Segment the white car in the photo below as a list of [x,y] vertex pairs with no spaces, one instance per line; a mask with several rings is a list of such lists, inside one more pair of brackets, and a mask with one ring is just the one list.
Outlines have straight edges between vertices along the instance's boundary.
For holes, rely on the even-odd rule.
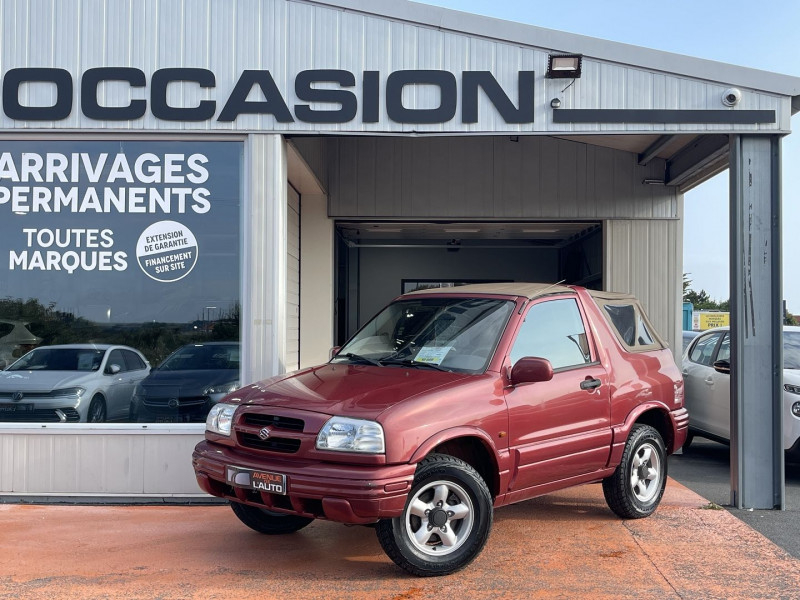
[[[705,331],[691,342],[683,355],[682,370],[685,383],[685,403],[690,415],[689,436],[683,447],[688,448],[694,435],[726,443],[730,441],[730,335],[728,327]],[[800,327],[786,325],[783,330],[784,350],[783,395],[783,447],[791,459],[800,460]]]
[[93,344],[74,344],[39,347],[27,353],[0,374],[0,422],[100,422],[127,418],[131,399],[136,385],[150,373],[150,365],[140,351],[124,346]]

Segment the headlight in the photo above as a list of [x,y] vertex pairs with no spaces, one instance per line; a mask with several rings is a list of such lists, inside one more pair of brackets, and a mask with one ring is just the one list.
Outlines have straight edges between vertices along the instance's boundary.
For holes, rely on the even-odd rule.
[[79,387],[72,387],[68,388],[65,388],[53,390],[49,395],[54,397],[58,397],[79,398],[86,392],[85,388]]
[[796,394],[800,395],[800,386],[796,385],[788,384],[784,384],[784,390],[790,393]]
[[317,437],[316,448],[322,450],[328,450],[377,454],[385,452],[384,433],[381,425],[373,421],[355,419],[336,416],[327,421]]
[[239,384],[238,380],[233,382],[217,385],[212,386],[204,390],[203,395],[217,394],[226,394],[231,393],[239,388]]
[[225,436],[230,436],[234,413],[239,405],[221,403],[212,407],[207,417],[206,424],[206,430]]

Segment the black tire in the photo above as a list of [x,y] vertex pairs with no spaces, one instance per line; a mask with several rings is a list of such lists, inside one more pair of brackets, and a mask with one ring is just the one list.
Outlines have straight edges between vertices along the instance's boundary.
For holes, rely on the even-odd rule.
[[402,516],[379,521],[376,527],[377,536],[384,551],[397,565],[416,576],[438,576],[450,574],[467,566],[482,550],[490,533],[493,517],[493,503],[487,485],[475,469],[460,459],[448,455],[432,454],[419,463]]
[[99,394],[92,398],[87,414],[87,422],[94,423],[101,423],[106,421],[107,414],[106,410],[105,399]]
[[646,517],[655,511],[663,495],[667,476],[667,463],[664,443],[658,431],[649,425],[638,424],[633,426],[625,446],[621,461],[612,475],[603,480],[603,489],[606,502],[613,512],[624,519],[634,519]]
[[693,432],[689,432],[686,439],[681,448],[684,452],[690,448],[692,444],[694,438],[694,434]]
[[309,525],[314,519],[287,514],[283,514],[236,502],[230,502],[231,508],[240,521],[252,529],[260,533],[270,535],[276,535],[293,533]]

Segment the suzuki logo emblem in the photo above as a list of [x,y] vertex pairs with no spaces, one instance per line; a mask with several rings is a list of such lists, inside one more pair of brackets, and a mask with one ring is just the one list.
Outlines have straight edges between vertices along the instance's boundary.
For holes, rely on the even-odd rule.
[[15,402],[20,402],[23,398],[23,393],[18,391],[12,394],[12,401]]
[[266,427],[265,427],[260,430],[258,435],[261,440],[266,440],[269,438],[270,434],[270,430]]

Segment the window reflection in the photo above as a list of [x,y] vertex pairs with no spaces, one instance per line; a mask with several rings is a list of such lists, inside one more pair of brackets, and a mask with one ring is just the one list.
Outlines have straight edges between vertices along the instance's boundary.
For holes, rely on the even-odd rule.
[[[201,421],[212,404],[238,385],[240,325],[240,191],[242,144],[238,142],[68,141],[5,141],[0,156],[0,422]],[[216,348],[202,367],[175,369],[185,375],[166,384],[166,410],[138,411],[134,392],[146,385],[170,356],[178,356],[185,348]],[[224,365],[216,371],[210,365],[224,353]]]

